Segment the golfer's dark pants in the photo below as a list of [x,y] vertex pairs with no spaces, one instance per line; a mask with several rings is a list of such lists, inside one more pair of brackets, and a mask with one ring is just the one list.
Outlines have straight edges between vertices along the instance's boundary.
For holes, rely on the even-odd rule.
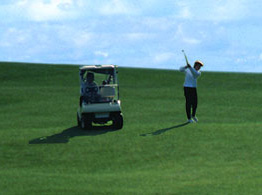
[[[188,87],[184,87],[184,93],[186,101],[186,110],[187,118],[190,119],[193,115],[193,118],[196,114],[197,105],[198,101],[197,94],[197,89],[195,88]],[[192,110],[192,115],[191,114],[191,108]]]

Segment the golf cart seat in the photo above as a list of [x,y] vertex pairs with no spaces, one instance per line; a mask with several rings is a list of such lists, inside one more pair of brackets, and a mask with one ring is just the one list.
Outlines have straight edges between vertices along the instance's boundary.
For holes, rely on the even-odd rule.
[[100,94],[102,98],[114,98],[115,94],[115,88],[110,86],[103,86],[100,90]]

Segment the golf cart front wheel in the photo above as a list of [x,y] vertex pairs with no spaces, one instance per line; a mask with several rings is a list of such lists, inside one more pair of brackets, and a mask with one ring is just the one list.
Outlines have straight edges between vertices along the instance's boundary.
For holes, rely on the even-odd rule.
[[87,117],[89,116],[83,115],[81,121],[81,128],[83,129],[87,129],[91,128],[92,124],[92,120],[89,119],[91,118]]
[[123,118],[122,113],[116,113],[118,114],[114,114],[113,119],[113,127],[116,129],[122,129],[123,125]]

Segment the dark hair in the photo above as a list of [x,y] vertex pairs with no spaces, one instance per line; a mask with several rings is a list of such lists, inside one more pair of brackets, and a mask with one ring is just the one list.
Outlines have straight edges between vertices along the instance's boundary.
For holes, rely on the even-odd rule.
[[90,72],[88,72],[86,76],[87,80],[91,82],[94,81],[94,73]]

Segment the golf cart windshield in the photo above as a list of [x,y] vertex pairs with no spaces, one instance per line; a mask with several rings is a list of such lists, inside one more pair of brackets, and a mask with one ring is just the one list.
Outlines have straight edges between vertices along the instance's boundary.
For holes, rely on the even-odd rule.
[[80,92],[83,97],[85,102],[88,103],[102,103],[116,101],[119,99],[118,90],[118,86],[116,72],[116,66],[111,65],[107,65],[105,66],[85,66],[80,68],[80,81],[81,87]]

